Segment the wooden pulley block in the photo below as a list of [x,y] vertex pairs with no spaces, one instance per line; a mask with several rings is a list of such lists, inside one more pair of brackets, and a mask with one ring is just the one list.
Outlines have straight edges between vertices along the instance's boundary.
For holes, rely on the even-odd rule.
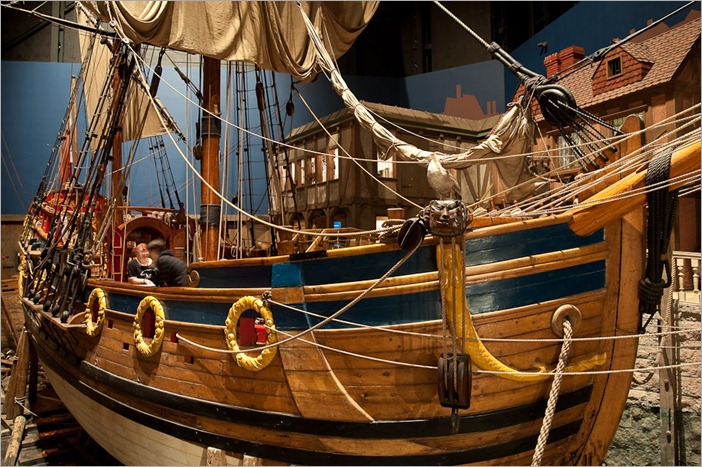
[[470,404],[472,373],[470,356],[466,354],[456,354],[450,353],[445,355],[441,354],[439,358],[438,369],[438,390],[440,403],[442,406],[457,409],[465,409],[469,408]]

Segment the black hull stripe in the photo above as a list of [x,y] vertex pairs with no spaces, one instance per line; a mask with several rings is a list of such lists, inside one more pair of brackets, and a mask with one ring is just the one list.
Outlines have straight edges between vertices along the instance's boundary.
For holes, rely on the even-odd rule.
[[[538,435],[476,448],[430,455],[396,456],[384,456],[380,453],[370,453],[366,456],[356,456],[289,448],[234,439],[173,422],[134,408],[102,392],[75,378],[41,345],[37,345],[37,349],[45,362],[70,385],[96,402],[125,417],[150,428],[190,442],[254,456],[296,464],[319,465],[438,465],[480,462],[514,455],[534,449]],[[135,397],[143,397],[151,401],[156,394],[169,396],[156,398],[162,404],[188,411],[193,405],[208,408],[195,412],[222,419],[235,416],[238,423],[255,424],[246,416],[253,415],[265,422],[254,425],[282,431],[290,430],[287,422],[293,421],[297,432],[333,436],[344,436],[358,438],[419,438],[425,436],[448,436],[449,419],[372,423],[334,422],[322,420],[310,420],[279,414],[236,408],[175,395],[141,385],[107,373],[83,361],[80,366],[81,370],[92,368],[91,372],[104,373],[110,387],[120,386],[127,383]],[[509,423],[499,423],[500,426],[510,426],[519,423],[518,413],[510,415],[514,408],[485,415],[461,417],[460,433],[490,430],[487,426],[476,419],[487,417],[501,419]],[[582,418],[550,431],[549,442],[554,442],[576,434],[581,426]],[[590,393],[591,387],[558,397],[572,400],[576,394]],[[545,406],[545,402],[526,406],[529,412]],[[372,436],[372,432],[377,430],[387,435]],[[476,421],[481,425],[480,429],[473,426]],[[542,409],[537,418],[544,414]]]
[[[140,384],[109,373],[83,360],[80,364],[80,371],[90,377],[124,394],[165,407],[176,407],[183,412],[216,419],[235,420],[241,424],[306,434],[344,437],[349,438],[384,438],[388,439],[445,436],[451,433],[451,418],[407,420],[409,421],[347,422],[305,418],[279,413],[244,408],[206,401],[165,391]],[[545,414],[547,401],[542,400],[535,403],[487,413],[464,415],[460,417],[459,433],[468,433],[481,432],[504,428],[539,419]],[[591,391],[591,385],[578,390],[560,395],[555,410],[561,411],[588,402]]]

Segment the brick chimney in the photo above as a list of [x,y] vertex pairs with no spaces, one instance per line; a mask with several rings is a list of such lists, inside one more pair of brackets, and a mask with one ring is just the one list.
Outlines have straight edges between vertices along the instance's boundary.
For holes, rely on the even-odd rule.
[[544,63],[546,70],[546,78],[550,77],[560,71],[559,53],[556,53],[545,56]]
[[570,46],[558,52],[547,56],[544,60],[544,64],[546,68],[546,76],[547,78],[561,71],[566,69],[584,58],[584,48],[577,46]]

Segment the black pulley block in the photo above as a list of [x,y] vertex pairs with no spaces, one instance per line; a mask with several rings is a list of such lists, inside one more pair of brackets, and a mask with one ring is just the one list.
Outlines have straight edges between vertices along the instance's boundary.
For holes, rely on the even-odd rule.
[[575,109],[577,105],[575,99],[568,89],[558,85],[545,85],[536,87],[535,92],[538,101],[543,115],[548,122],[557,126],[566,126],[572,123],[576,117]]
[[397,235],[397,242],[401,249],[406,250],[410,250],[419,245],[427,233],[427,229],[423,219],[416,217],[407,220],[404,222]]

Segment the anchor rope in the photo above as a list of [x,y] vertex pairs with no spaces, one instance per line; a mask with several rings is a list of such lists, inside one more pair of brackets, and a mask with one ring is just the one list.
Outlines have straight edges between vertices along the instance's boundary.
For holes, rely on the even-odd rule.
[[[547,375],[574,376],[591,376],[616,374],[658,371],[664,369],[668,369],[688,367],[699,367],[701,363],[700,361],[669,365],[659,365],[637,368],[632,368],[613,370],[597,370],[559,372],[554,371],[543,373]],[[482,374],[490,374],[494,375],[507,374],[520,374],[529,375],[534,373],[524,372],[510,372],[486,370],[475,370],[475,373]]]
[[563,322],[564,339],[551,388],[549,394],[547,406],[531,465],[534,466],[539,466],[541,462],[555,412],[555,407],[557,402],[561,384],[563,371],[566,366],[567,358],[571,346],[572,326],[569,320],[565,319]]
[[[691,366],[699,366],[700,362],[692,362],[690,363],[662,366],[657,366],[627,369],[574,372],[559,372],[555,370],[546,374],[557,376],[596,375],[609,374],[626,373],[651,372],[657,371],[662,369],[679,368]],[[300,338],[299,340],[310,345],[334,352],[362,359],[400,366],[422,369],[438,370],[436,366],[431,366],[386,359],[366,355],[355,352],[348,351],[328,346],[304,339]],[[181,339],[196,347],[207,350],[223,353],[233,353],[229,351],[223,351],[195,343],[179,336],[177,336]],[[506,372],[483,370],[477,369],[474,373],[499,375],[508,373]],[[294,337],[295,335],[282,331],[276,328],[275,331],[284,335]],[[444,337],[439,335],[428,335],[431,337],[435,337],[439,338]],[[571,337],[571,342],[578,340]],[[258,349],[250,349],[246,351],[255,351]],[[266,329],[274,329],[264,325]],[[515,372],[520,375],[523,372]],[[522,374],[533,374],[525,372]],[[635,335],[634,337],[639,337],[639,335]]]

